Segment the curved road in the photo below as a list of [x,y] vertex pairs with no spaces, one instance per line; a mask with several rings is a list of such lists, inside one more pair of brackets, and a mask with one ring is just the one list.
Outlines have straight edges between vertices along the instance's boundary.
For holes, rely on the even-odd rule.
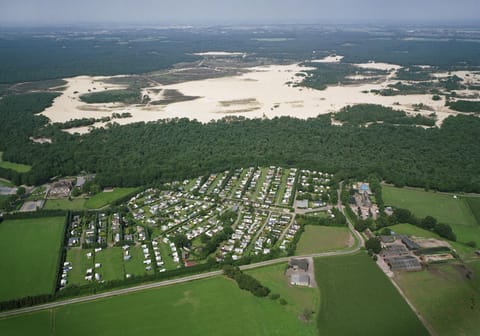
[[[145,284],[127,288],[81,297],[48,303],[35,306],[22,308],[10,311],[0,312],[0,318],[9,317],[22,314],[35,312],[43,310],[51,309],[73,304],[85,302],[132,293],[149,289],[162,287],[202,279],[218,276],[222,275],[222,271],[214,271],[206,273],[198,274],[180,278]],[[294,257],[298,258],[305,258],[310,257],[317,258],[353,254],[358,252],[363,245],[363,237],[356,231],[351,223],[347,218],[348,227],[355,237],[356,244],[352,248],[347,250],[327,252]],[[284,262],[288,262],[291,257],[284,257],[265,261],[241,266],[240,269],[247,270],[271,265]],[[345,213],[339,196],[339,202],[337,206],[342,213]],[[340,189],[343,183],[342,181],[340,185]],[[340,190],[338,192],[340,197]]]

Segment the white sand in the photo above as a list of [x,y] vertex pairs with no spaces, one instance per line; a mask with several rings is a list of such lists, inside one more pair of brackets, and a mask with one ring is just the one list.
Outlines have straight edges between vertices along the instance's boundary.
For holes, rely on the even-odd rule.
[[194,55],[201,56],[243,56],[247,54],[239,52],[234,52],[216,51],[210,51],[208,52],[194,53]]
[[345,56],[335,55],[331,55],[320,59],[311,60],[308,62],[317,63],[339,63],[344,57]]
[[[378,83],[344,86],[332,86],[323,91],[287,85],[286,82],[297,82],[303,79],[296,73],[307,71],[308,69],[297,64],[250,68],[250,72],[236,76],[193,81],[170,85],[147,88],[143,92],[149,92],[153,100],[161,99],[163,92],[152,94],[152,89],[164,89],[177,90],[187,96],[200,96],[197,100],[174,103],[166,106],[149,105],[95,104],[85,104],[79,100],[78,96],[96,87],[98,91],[107,89],[117,89],[121,87],[103,83],[104,77],[77,77],[68,79],[68,88],[60,97],[56,98],[52,106],[42,113],[53,122],[63,122],[74,119],[109,116],[113,113],[131,112],[132,118],[116,119],[112,121],[122,124],[142,121],[146,122],[169,118],[188,118],[206,122],[233,115],[251,118],[290,116],[300,118],[316,117],[318,115],[336,111],[347,105],[363,103],[380,104],[413,113],[431,114],[431,111],[414,112],[412,105],[422,103],[434,109],[438,118],[438,126],[447,116],[457,114],[444,106],[444,100],[433,101],[429,95],[381,96],[370,93],[363,93],[363,91],[386,88],[388,84],[397,82],[397,80],[390,80],[392,73],[385,77],[384,83]],[[400,68],[396,65],[377,63],[369,63],[358,66],[392,70]],[[69,132],[88,133],[90,127],[83,127],[69,130]],[[103,126],[103,123],[96,123],[96,127]],[[79,90],[78,94],[72,93]]]
[[385,63],[370,62],[366,63],[354,64],[355,66],[366,69],[382,70],[391,71],[395,70],[395,71],[401,68],[401,66],[393,64]]

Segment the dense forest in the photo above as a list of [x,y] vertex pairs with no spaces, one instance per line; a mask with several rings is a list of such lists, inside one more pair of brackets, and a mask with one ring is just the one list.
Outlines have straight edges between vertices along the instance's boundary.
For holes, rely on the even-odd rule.
[[380,105],[372,104],[359,104],[357,105],[343,107],[339,112],[335,113],[334,118],[339,121],[346,123],[355,124],[357,125],[372,122],[380,122],[392,124],[411,125],[435,126],[435,120],[418,114],[412,117],[407,115],[405,111],[397,110]]
[[[446,39],[443,31],[440,39],[432,38],[432,34],[439,34],[435,29],[425,31],[426,40],[421,40],[422,28],[417,30],[412,38],[407,31],[391,28],[358,29],[350,27],[296,26],[281,26],[277,27],[257,27],[243,28],[209,27],[190,29],[142,29],[97,31],[88,29],[78,31],[66,28],[57,31],[46,28],[22,31],[4,29],[0,34],[0,83],[12,83],[69,77],[79,75],[98,75],[137,74],[169,68],[178,63],[202,59],[194,53],[216,50],[247,53],[248,57],[263,58],[278,62],[301,62],[314,58],[319,58],[334,53],[345,56],[346,63],[361,63],[370,61],[385,62],[403,65],[427,64],[447,69],[480,65],[480,43],[465,32],[459,32]],[[428,78],[424,73],[417,69],[403,74],[407,77]],[[329,73],[330,80],[335,80],[335,74]]]
[[[50,93],[35,93],[24,95],[10,96],[0,100],[0,151],[4,151],[4,160],[33,165],[32,171],[22,174],[0,169],[0,175],[14,180],[31,184],[44,182],[53,176],[74,174],[85,171],[97,174],[98,182],[105,186],[135,186],[202,175],[235,167],[279,165],[330,171],[342,176],[366,175],[374,173],[399,186],[406,185],[452,191],[480,192],[480,137],[480,119],[473,116],[459,116],[446,119],[441,128],[425,129],[409,125],[399,126],[380,124],[364,127],[356,125],[333,126],[329,114],[306,120],[284,117],[270,120],[231,118],[205,124],[185,119],[147,123],[139,123],[122,126],[114,124],[107,129],[97,129],[86,135],[75,136],[64,133],[58,127],[46,124],[47,119],[35,114],[50,104],[55,95]],[[53,144],[37,144],[29,140],[33,136],[43,136],[53,139]]]

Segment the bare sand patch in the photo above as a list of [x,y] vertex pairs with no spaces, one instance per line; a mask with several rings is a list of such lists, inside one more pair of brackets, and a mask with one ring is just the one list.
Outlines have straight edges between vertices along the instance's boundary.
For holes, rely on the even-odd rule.
[[[409,113],[428,115],[435,111],[437,118],[437,126],[441,124],[447,116],[459,114],[444,106],[444,101],[433,101],[430,94],[386,96],[376,95],[370,90],[381,90],[397,82],[392,76],[400,66],[391,64],[373,63],[356,64],[360,67],[391,71],[385,76],[375,77],[375,82],[363,83],[356,85],[335,85],[321,91],[295,85],[302,81],[303,77],[295,75],[312,69],[298,64],[262,66],[250,68],[240,74],[224,77],[196,80],[167,85],[156,84],[142,89],[142,94],[148,94],[151,102],[165,100],[167,104],[126,105],[122,103],[86,104],[79,99],[80,95],[90,92],[103,90],[124,89],[126,85],[113,84],[105,82],[112,77],[95,77],[83,76],[66,79],[68,88],[54,100],[53,105],[41,113],[54,122],[65,122],[72,119],[109,117],[114,113],[129,112],[133,117],[112,120],[120,124],[155,121],[160,119],[183,118],[196,119],[203,123],[233,115],[243,116],[254,118],[290,116],[304,119],[336,111],[345,106],[363,103],[378,104],[397,109],[402,109]],[[88,132],[91,127],[81,127],[66,131],[83,133]],[[429,106],[428,110],[414,111],[417,104]],[[471,80],[476,80],[475,75],[458,72],[462,76]],[[106,123],[98,122],[93,127],[103,127]]]
[[329,55],[331,56],[327,56],[321,59],[315,59],[308,62],[317,63],[340,63],[344,56],[336,55]]
[[194,55],[201,56],[219,56],[223,57],[228,56],[243,56],[247,54],[239,52],[234,52],[216,51],[210,51],[208,52],[194,53]]
[[365,63],[353,64],[356,66],[360,68],[369,69],[379,70],[390,71],[395,71],[401,68],[401,66],[393,64],[386,63],[368,62],[369,63]]

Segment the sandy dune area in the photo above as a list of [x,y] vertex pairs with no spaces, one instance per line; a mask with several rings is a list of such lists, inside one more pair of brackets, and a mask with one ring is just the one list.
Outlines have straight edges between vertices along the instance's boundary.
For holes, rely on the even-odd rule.
[[[358,67],[388,70],[389,74],[382,83],[352,85],[332,86],[322,91],[296,86],[288,83],[298,83],[303,78],[295,75],[309,69],[298,64],[265,66],[252,68],[246,73],[235,76],[184,82],[179,84],[154,86],[144,89],[142,93],[149,92],[153,100],[162,98],[162,93],[166,90],[175,90],[184,95],[200,97],[194,100],[178,102],[165,105],[126,105],[118,103],[100,104],[85,104],[78,97],[84,93],[122,88],[122,86],[104,83],[107,77],[95,77],[83,76],[66,79],[68,88],[54,101],[53,105],[42,113],[53,122],[63,122],[73,119],[106,117],[114,113],[130,112],[133,117],[113,120],[118,123],[125,124],[142,121],[146,122],[170,118],[188,118],[206,122],[233,115],[251,118],[271,118],[283,116],[290,116],[304,119],[335,111],[347,105],[363,103],[380,104],[413,113],[431,114],[433,109],[437,115],[439,126],[448,115],[457,114],[444,106],[444,101],[433,101],[430,95],[383,96],[372,94],[369,90],[386,88],[388,84],[398,82],[392,76],[399,66],[390,64],[376,63],[358,64]],[[414,104],[422,103],[430,108],[414,112]],[[89,127],[81,127],[67,131],[83,133],[88,132]],[[94,127],[102,127],[105,123],[96,123]]]

